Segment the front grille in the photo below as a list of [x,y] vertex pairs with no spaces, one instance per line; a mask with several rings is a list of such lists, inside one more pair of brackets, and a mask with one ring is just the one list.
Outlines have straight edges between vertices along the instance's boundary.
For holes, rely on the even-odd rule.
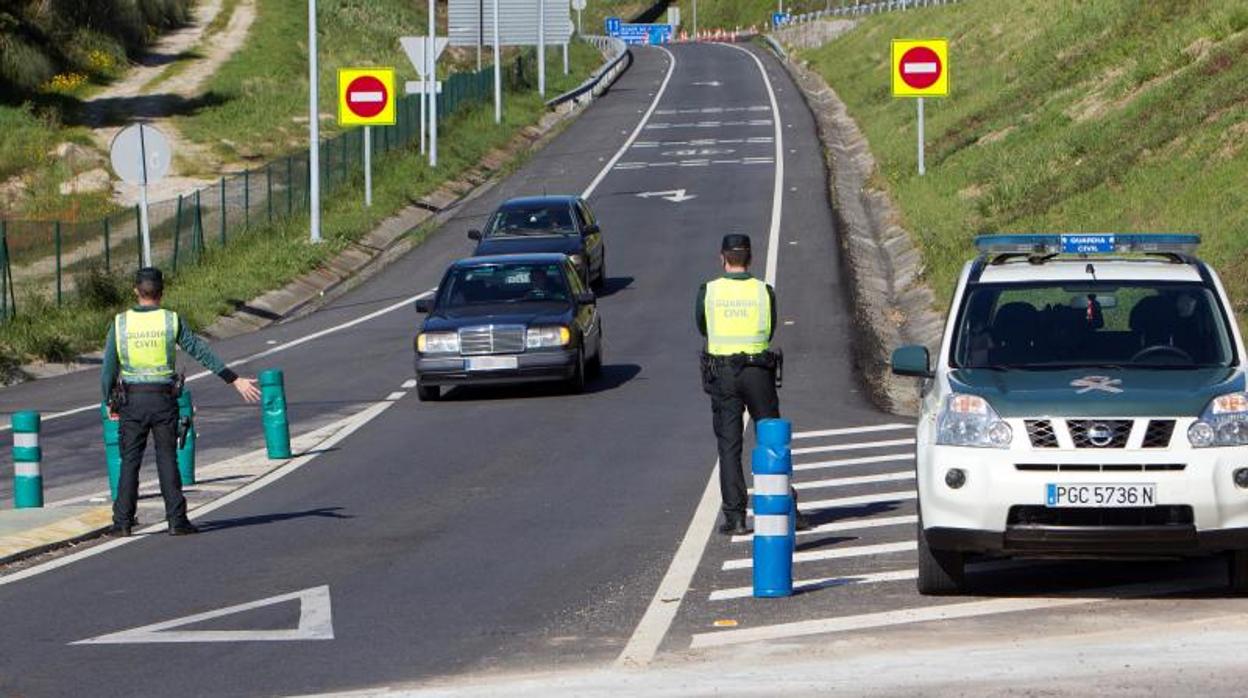
[[1186,505],[1168,505],[1149,507],[1103,508],[1051,508],[1040,505],[1018,505],[1010,508],[1006,525],[1067,526],[1173,526],[1190,525],[1194,522],[1192,507]]
[[1133,420],[1069,420],[1067,423],[1071,438],[1076,448],[1124,448],[1130,436]]
[[1175,426],[1175,420],[1151,420],[1148,425],[1142,445],[1143,448],[1157,448],[1164,449],[1169,447],[1170,442]]
[[507,354],[519,353],[524,351],[526,330],[523,326],[500,326],[489,325],[463,328],[459,329],[460,353],[467,356],[474,355]]
[[1159,464],[1155,463],[1145,464],[1034,464],[1020,463],[1015,465],[1016,470],[1023,471],[1058,472],[1147,472],[1180,471],[1185,470],[1185,464],[1169,463]]
[[1031,445],[1035,448],[1057,448],[1059,445],[1056,433],[1050,420],[1040,419],[1042,420],[1026,420],[1025,425],[1030,439]]

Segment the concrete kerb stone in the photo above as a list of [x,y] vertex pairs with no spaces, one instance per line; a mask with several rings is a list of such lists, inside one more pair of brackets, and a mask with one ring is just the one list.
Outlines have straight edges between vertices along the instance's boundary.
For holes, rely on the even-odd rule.
[[[871,176],[878,170],[868,142],[835,91],[815,72],[783,50],[776,52],[801,91],[816,120],[829,176],[829,194],[838,226],[843,263],[853,307],[855,360],[874,401],[882,408],[897,414],[916,415],[919,397],[914,379],[894,377],[889,369],[891,352],[899,345],[915,343],[926,345],[934,354],[939,347],[944,321],[934,307],[935,295],[923,281],[922,254],[903,225],[902,216],[887,192],[870,187]],[[856,22],[836,21],[834,26],[803,30],[803,48],[814,41],[822,44],[851,29]],[[782,32],[777,36],[783,41],[787,36]]]

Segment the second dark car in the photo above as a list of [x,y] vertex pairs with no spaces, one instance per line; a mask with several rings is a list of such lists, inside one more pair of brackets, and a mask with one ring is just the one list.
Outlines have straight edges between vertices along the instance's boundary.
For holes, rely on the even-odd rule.
[[594,289],[601,289],[606,279],[606,253],[601,228],[585,201],[578,196],[561,195],[517,198],[506,201],[492,214],[483,230],[469,230],[469,238],[478,242],[473,256],[525,253],[559,253],[567,255],[575,266],[583,281]]

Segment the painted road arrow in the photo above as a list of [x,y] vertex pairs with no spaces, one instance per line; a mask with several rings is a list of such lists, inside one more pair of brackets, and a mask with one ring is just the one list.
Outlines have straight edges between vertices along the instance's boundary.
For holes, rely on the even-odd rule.
[[[76,645],[99,644],[130,644],[264,641],[328,640],[334,639],[329,587],[321,586],[251,602],[91,638],[72,643]],[[261,630],[172,630],[174,629],[252,610],[296,600],[301,604],[298,627],[294,629]]]
[[657,197],[677,203],[687,201],[696,197],[697,195],[687,194],[685,189],[678,189],[676,190],[637,193],[637,197],[645,199]]

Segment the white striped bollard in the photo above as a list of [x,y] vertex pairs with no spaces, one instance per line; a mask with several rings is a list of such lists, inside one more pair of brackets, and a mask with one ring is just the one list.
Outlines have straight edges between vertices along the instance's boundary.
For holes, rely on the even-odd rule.
[[14,508],[38,508],[43,506],[43,496],[41,470],[41,449],[39,443],[40,413],[32,411],[22,411],[13,414],[12,419],[13,444],[12,453],[15,468],[14,491]]
[[791,449],[791,422],[781,419],[765,419],[756,424],[756,445],[752,453],[754,529],[753,546],[753,596],[761,598],[786,597],[792,595],[792,565],[795,542],[794,500],[790,486],[792,471]]

